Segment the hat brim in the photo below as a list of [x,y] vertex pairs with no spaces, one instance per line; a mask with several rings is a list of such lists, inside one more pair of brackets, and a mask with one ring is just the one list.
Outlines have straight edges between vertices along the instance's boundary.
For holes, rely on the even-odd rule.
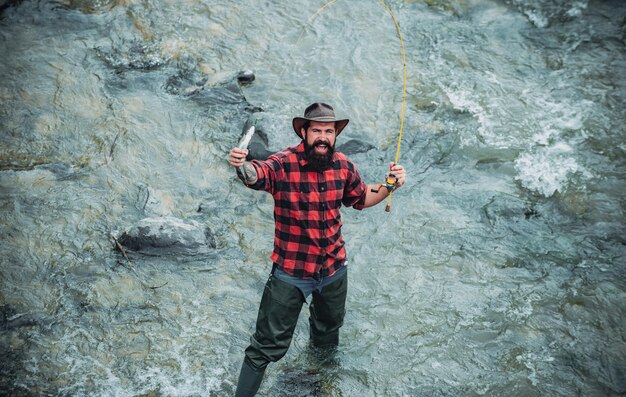
[[321,122],[336,122],[336,135],[337,137],[349,122],[349,119],[320,118],[313,118],[295,117],[292,122],[294,130],[298,136],[302,139],[304,139],[301,133],[301,130],[306,122],[314,122],[312,121]]

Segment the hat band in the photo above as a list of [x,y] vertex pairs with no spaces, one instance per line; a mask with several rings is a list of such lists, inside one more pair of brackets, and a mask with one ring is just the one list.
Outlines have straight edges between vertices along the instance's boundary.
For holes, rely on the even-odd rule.
[[310,120],[317,120],[321,121],[324,120],[333,121],[337,121],[334,117],[330,116],[320,116],[316,117],[311,117]]

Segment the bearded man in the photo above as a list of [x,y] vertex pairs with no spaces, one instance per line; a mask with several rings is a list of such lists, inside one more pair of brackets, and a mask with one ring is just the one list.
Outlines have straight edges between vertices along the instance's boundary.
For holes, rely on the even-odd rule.
[[300,144],[271,155],[264,161],[246,161],[247,149],[233,148],[229,154],[229,163],[237,169],[238,176],[248,188],[267,191],[273,196],[275,228],[274,247],[271,257],[273,266],[262,296],[254,333],[246,350],[235,397],[254,396],[259,388],[267,365],[282,358],[289,348],[302,306],[310,296],[309,317],[310,342],[313,348],[335,349],[339,341],[339,330],[343,323],[348,282],[345,244],[341,232],[340,208],[344,205],[360,210],[381,203],[393,190],[405,184],[406,172],[402,166],[392,163],[389,175],[395,177],[395,184],[381,188],[381,184],[368,186],[362,180],[354,164],[344,154],[335,151],[336,139],[348,123],[349,119],[336,119],[333,107],[324,103],[314,103],[305,109],[304,116],[293,118],[293,129],[301,140]]

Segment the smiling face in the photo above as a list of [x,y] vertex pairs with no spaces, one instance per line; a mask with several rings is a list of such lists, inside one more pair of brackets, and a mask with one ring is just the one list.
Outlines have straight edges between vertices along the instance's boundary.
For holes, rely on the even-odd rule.
[[306,143],[314,149],[314,153],[321,155],[325,155],[332,148],[334,148],[336,136],[335,122],[323,122],[311,121],[308,130],[302,129],[302,135],[305,139]]
[[301,132],[305,142],[305,153],[307,158],[317,170],[322,170],[327,169],[332,162],[336,137],[336,133],[335,122],[321,122],[311,121],[307,129],[302,128]]

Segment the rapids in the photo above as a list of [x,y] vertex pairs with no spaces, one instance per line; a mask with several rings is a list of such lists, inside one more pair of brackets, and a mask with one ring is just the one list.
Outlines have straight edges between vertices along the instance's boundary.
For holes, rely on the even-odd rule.
[[[290,122],[311,102],[323,100],[352,121],[337,141],[357,139],[375,148],[351,156],[368,183],[382,182],[396,149],[402,97],[402,60],[394,23],[378,0],[339,0],[311,19],[324,2],[304,0],[277,2],[206,0],[0,0],[0,235],[0,395],[18,396],[232,396],[268,271],[273,238],[272,201],[268,194],[245,189],[225,160],[252,112],[264,111],[274,123],[270,132],[276,149],[298,143]],[[408,76],[406,117],[399,162],[410,172],[407,184],[393,195],[390,214],[381,205],[361,212],[343,208],[343,231],[349,258],[348,310],[336,361],[319,363],[309,354],[305,305],[291,348],[283,360],[269,366],[260,396],[623,396],[626,392],[625,152],[626,4],[617,0],[389,0],[405,40]],[[150,216],[208,228],[212,244],[198,251],[121,254],[113,239]],[[240,71],[253,70],[256,79],[237,82]]]

